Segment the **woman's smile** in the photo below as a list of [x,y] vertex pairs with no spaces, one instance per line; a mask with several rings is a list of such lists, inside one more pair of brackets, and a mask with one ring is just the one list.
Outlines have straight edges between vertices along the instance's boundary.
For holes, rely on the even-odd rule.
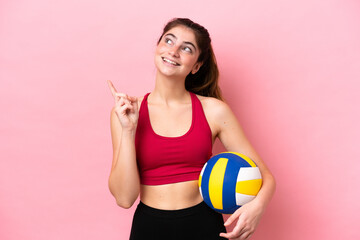
[[167,65],[174,66],[180,66],[180,64],[174,61],[169,59],[170,58],[162,57],[163,62]]

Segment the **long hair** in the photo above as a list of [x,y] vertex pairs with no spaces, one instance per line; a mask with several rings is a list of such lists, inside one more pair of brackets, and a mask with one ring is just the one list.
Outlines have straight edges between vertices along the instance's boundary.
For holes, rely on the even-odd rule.
[[207,30],[202,26],[194,22],[187,18],[174,18],[167,23],[164,28],[163,32],[158,41],[158,45],[159,44],[164,34],[173,28],[180,25],[187,27],[193,30],[196,40],[198,46],[200,50],[200,54],[197,62],[201,62],[203,63],[199,70],[194,74],[190,72],[187,76],[185,80],[185,86],[186,90],[190,91],[197,94],[204,96],[214,97],[218,99],[222,100],[222,96],[221,91],[218,85],[219,73],[217,65],[215,56],[212,48],[210,35]]

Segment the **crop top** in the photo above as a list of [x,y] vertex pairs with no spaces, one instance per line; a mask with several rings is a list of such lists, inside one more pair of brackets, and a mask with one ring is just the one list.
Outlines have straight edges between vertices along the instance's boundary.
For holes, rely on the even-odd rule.
[[177,137],[167,137],[158,135],[153,130],[150,121],[147,100],[149,93],[145,95],[140,107],[138,123],[135,138],[136,155],[140,176],[140,183],[146,185],[158,185],[174,183],[193,180],[197,180],[204,164],[208,161],[212,154],[212,135],[210,127],[207,121],[200,101],[196,95],[190,92],[192,107],[192,121],[190,129],[184,135]]

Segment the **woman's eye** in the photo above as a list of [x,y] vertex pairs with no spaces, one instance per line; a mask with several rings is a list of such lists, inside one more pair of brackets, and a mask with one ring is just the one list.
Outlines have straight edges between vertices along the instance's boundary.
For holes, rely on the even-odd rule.
[[167,44],[171,44],[172,42],[172,40],[168,38],[166,38],[165,41]]
[[183,47],[184,51],[191,53],[192,53],[192,49],[188,47],[184,47],[184,49]]

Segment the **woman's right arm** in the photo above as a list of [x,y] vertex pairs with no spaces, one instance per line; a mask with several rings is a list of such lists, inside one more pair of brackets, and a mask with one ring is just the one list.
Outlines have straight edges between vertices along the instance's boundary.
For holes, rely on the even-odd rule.
[[109,187],[110,191],[115,198],[118,205],[124,208],[130,208],[133,204],[139,195],[140,183],[139,173],[137,167],[135,145],[135,135],[138,117],[138,106],[137,99],[126,95],[117,93],[111,82],[110,81],[109,85],[115,100],[115,105],[112,110],[110,119],[111,123],[111,133],[113,149],[113,158],[111,170],[109,178]]

